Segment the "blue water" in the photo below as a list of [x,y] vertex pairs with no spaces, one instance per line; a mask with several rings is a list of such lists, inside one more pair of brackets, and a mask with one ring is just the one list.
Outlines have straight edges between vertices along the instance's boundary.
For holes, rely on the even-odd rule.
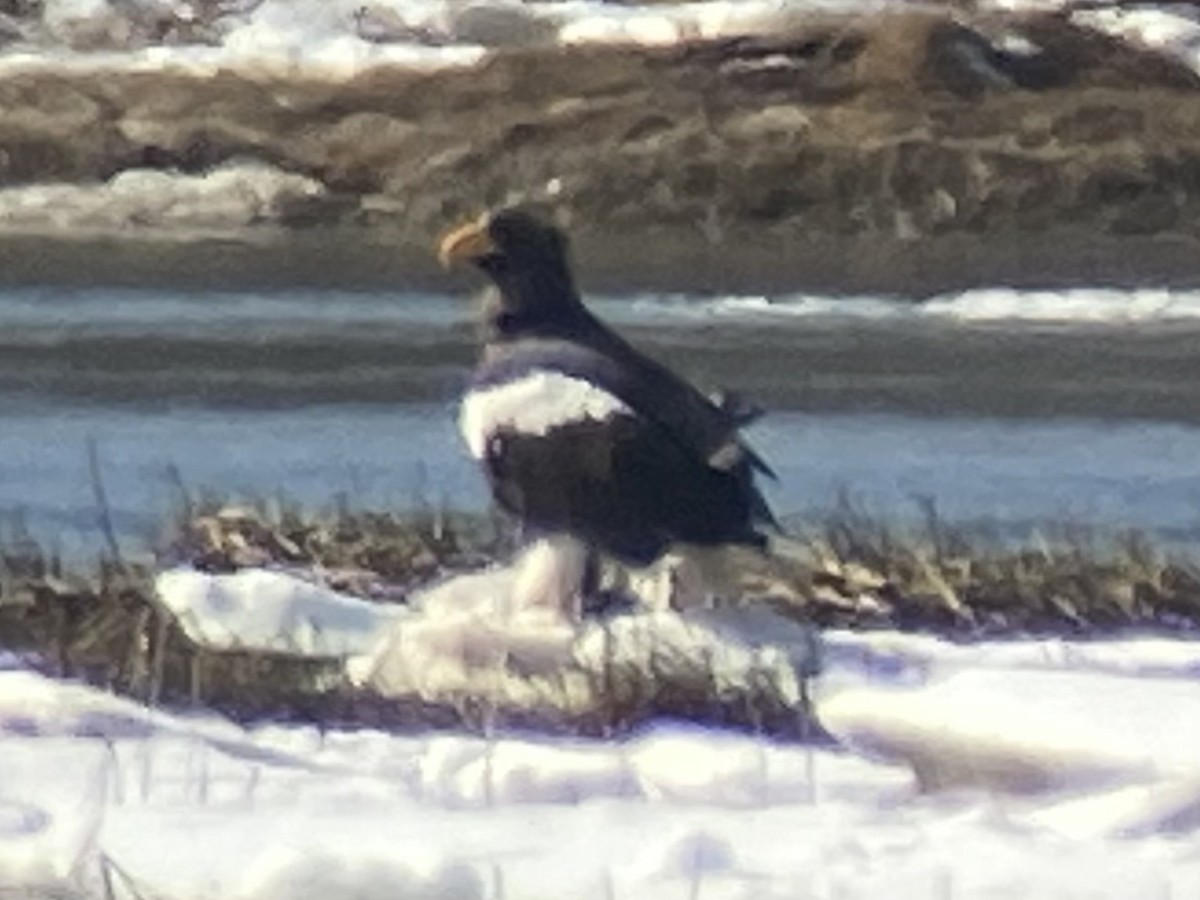
[[[87,461],[87,441],[97,443],[106,491],[120,531],[139,547],[150,542],[179,494],[173,466],[190,491],[212,490],[248,498],[279,497],[314,507],[328,506],[343,497],[364,508],[410,508],[417,503],[483,509],[487,501],[485,485],[461,445],[449,403],[390,409],[377,406],[302,407],[285,410],[194,410],[156,411],[60,409],[50,415],[33,412],[8,415],[0,435],[0,510],[22,509],[33,529],[55,536],[67,550],[95,543],[96,506]],[[771,503],[780,513],[817,512],[834,507],[845,492],[871,512],[917,519],[920,498],[933,498],[944,518],[959,520],[987,519],[1016,528],[1049,521],[1155,528],[1177,538],[1200,534],[1200,427],[1179,424],[925,419],[886,415],[780,413],[751,428],[749,436],[780,476],[765,486]]]
[[[1054,295],[979,295],[925,316],[880,298],[844,305],[829,298],[778,305],[770,298],[700,302],[669,296],[601,300],[597,309],[642,346],[705,386],[741,390],[769,410],[748,436],[780,474],[766,492],[781,515],[827,510],[844,494],[879,515],[919,517],[921,500],[932,499],[945,519],[990,521],[1015,528],[1051,521],[1156,529],[1185,539],[1200,536],[1200,321],[1180,313],[1182,301],[1149,305],[1130,294],[1140,321],[1127,321],[1115,292],[1098,293],[1093,307],[1079,291],[1062,300],[1063,319],[1057,321]],[[317,291],[270,294],[92,290],[0,291],[0,532],[17,516],[67,549],[96,544],[96,508],[87,460],[87,443],[96,441],[112,511],[125,541],[147,544],[178,497],[172,466],[190,491],[255,498],[274,495],[318,507],[344,497],[361,506],[404,508],[420,502],[483,509],[487,493],[456,432],[454,403],[476,351],[470,304],[461,298]]]

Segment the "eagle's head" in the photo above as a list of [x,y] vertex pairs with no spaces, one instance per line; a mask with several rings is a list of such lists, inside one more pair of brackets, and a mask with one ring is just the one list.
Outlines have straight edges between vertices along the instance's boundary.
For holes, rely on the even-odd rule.
[[484,213],[475,220],[452,230],[443,237],[439,246],[439,259],[447,269],[457,263],[472,262],[489,274],[526,267],[541,266],[553,263],[566,264],[567,240],[557,227],[543,221],[524,209],[512,207]]
[[519,208],[505,208],[483,214],[478,219],[447,232],[438,245],[438,257],[445,268],[468,261],[484,272],[496,286],[498,294],[489,313],[501,330],[523,327],[532,328],[547,324],[582,309],[567,257],[567,239],[558,228]]

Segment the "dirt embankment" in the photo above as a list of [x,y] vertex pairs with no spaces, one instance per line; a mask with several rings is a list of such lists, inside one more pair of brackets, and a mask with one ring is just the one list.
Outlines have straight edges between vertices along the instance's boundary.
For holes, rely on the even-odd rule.
[[[430,243],[441,228],[485,206],[519,199],[541,202],[570,229],[592,284],[694,288],[878,290],[919,293],[984,282],[1043,284],[1083,281],[1196,283],[1200,277],[1200,79],[1184,66],[1073,25],[1060,15],[964,22],[928,12],[853,19],[812,19],[785,33],[661,48],[587,47],[497,51],[476,67],[428,73],[378,69],[340,83],[239,74],[132,73],[97,76],[39,71],[10,75],[0,85],[0,178],[9,186],[55,181],[95,183],[137,166],[200,173],[232,160],[252,158],[315,180],[323,189],[278,199],[263,216],[294,235],[271,252],[229,250],[198,263],[187,247],[151,253],[156,265],[199,274],[213,263],[308,279],[350,267],[350,282],[431,275]],[[33,277],[59,266],[52,248],[10,242],[0,254],[8,278]],[[144,255],[104,252],[95,268],[148,265]]]

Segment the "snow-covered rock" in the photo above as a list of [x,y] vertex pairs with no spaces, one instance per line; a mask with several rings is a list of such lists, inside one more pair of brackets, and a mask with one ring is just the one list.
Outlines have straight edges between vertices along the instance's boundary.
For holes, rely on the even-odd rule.
[[778,718],[789,710],[802,731],[804,718],[802,684],[818,667],[816,639],[812,630],[759,606],[736,609],[640,610],[614,616],[573,621],[510,609],[516,574],[508,568],[453,578],[412,598],[415,615],[393,621],[389,632],[371,654],[350,663],[354,680],[385,697],[464,698],[502,710],[546,710],[566,721],[640,715],[674,693],[683,703],[710,704],[715,709],[726,703],[751,707],[761,703],[764,723],[778,727]]
[[4,229],[26,231],[55,231],[68,228],[76,233],[126,231],[149,233],[168,227],[177,234],[231,230],[278,222],[301,205],[319,202],[327,191],[319,182],[298,174],[282,171],[264,163],[234,161],[202,174],[186,174],[155,169],[131,169],[120,172],[104,184],[36,184],[0,189],[0,221]]
[[229,574],[209,574],[182,568],[159,575],[155,592],[196,647],[216,653],[235,650],[313,659],[346,659],[349,680],[379,697],[399,702],[418,700],[496,710],[501,720],[529,716],[549,722],[627,725],[658,713],[731,709],[729,720],[800,733],[807,727],[803,684],[818,668],[817,640],[811,630],[764,608],[635,611],[610,617],[576,620],[512,609],[511,597],[517,577],[515,569],[505,567],[453,577],[410,596],[406,604],[379,604],[337,593],[298,575],[252,568]]
[[186,568],[162,572],[156,580],[156,595],[163,606],[173,614],[190,640],[200,647],[213,651],[240,650],[290,654],[300,657],[343,657],[364,653],[376,643],[392,621],[407,612],[402,606],[372,603],[336,592],[320,585],[283,572],[249,569],[227,574],[207,574]]

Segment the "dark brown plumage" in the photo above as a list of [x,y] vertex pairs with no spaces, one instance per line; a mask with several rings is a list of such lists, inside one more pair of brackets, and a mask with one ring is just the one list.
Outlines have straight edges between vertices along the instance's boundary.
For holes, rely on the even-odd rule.
[[485,305],[486,344],[463,403],[461,423],[469,446],[484,468],[497,502],[534,534],[568,535],[628,563],[649,564],[675,542],[709,545],[728,543],[763,545],[759,527],[775,523],[754,479],[770,469],[742,442],[738,429],[747,419],[746,409],[734,402],[717,404],[671,371],[642,354],[593,316],[583,304],[570,271],[565,238],[559,230],[518,209],[502,209],[448,234],[439,246],[442,263],[471,262],[494,283]]

